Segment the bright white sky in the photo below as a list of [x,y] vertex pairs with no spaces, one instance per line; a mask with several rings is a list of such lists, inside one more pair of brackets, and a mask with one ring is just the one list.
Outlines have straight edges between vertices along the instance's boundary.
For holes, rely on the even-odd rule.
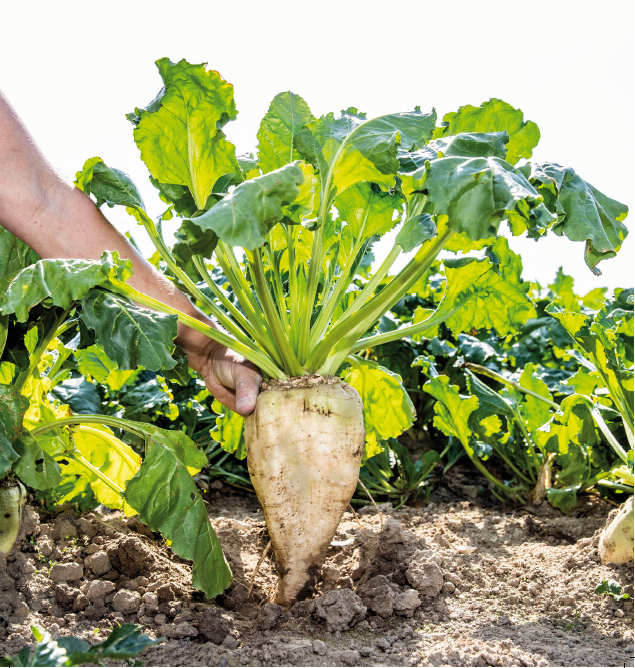
[[[441,3],[422,0],[381,3],[322,0],[313,3],[282,0],[227,2],[110,0],[106,3],[36,1],[5,3],[1,14],[0,85],[51,162],[70,179],[88,157],[99,155],[110,165],[126,171],[142,190],[149,213],[156,216],[162,209],[132,138],[132,128],[123,114],[151,101],[162,85],[153,61],[162,56],[209,64],[234,85],[239,119],[225,128],[240,153],[255,149],[257,127],[275,93],[289,89],[305,97],[315,116],[353,106],[372,116],[420,107],[425,111],[435,106],[440,117],[464,104],[477,104],[496,96],[523,110],[540,128],[543,137],[533,157],[574,167],[581,176],[607,195],[633,207],[633,4],[630,0],[522,2],[487,0]],[[583,244],[551,236],[537,243],[522,239],[512,240],[512,248],[523,255],[525,279],[551,283],[559,266],[574,277],[581,294],[597,286],[633,286],[634,236],[632,232],[617,258],[600,264],[604,276],[596,279],[583,263]],[[125,212],[105,211],[120,229],[131,229],[140,242],[145,232],[130,223]],[[634,213],[625,221],[632,228]]]

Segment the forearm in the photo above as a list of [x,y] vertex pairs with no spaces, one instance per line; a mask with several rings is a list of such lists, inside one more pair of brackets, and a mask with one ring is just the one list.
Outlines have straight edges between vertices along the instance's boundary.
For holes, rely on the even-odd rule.
[[[66,258],[99,259],[104,250],[117,250],[121,257],[131,259],[135,273],[128,282],[136,289],[196,318],[210,322],[185,296],[139,254],[124,236],[114,228],[89,197],[64,179],[46,160],[6,100],[0,94],[0,224],[31,247],[43,258]],[[179,324],[178,342],[189,352],[201,349],[203,335]],[[196,361],[188,355],[194,366]]]

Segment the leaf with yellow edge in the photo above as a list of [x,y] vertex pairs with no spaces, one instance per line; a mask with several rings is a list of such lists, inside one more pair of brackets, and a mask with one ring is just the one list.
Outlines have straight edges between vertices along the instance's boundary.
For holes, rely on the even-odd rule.
[[143,159],[152,175],[161,183],[188,186],[199,210],[204,209],[207,199],[219,178],[227,174],[240,174],[241,170],[236,158],[234,145],[227,140],[220,128],[229,120],[235,119],[237,114],[233,94],[233,86],[222,79],[218,72],[207,71],[204,64],[192,65],[183,60],[175,64],[167,58],[161,58],[156,63],[164,83],[164,92],[152,107],[138,112],[133,121],[137,123],[134,138]]
[[482,328],[495,328],[499,335],[514,334],[530,318],[536,317],[536,310],[527,295],[530,286],[529,282],[521,282],[522,262],[519,256],[510,251],[507,240],[503,237],[498,237],[487,256],[480,260],[473,258],[465,258],[444,261],[447,284],[440,310],[446,308],[452,312],[445,322],[456,334]]
[[128,445],[114,436],[110,430],[102,426],[89,426],[81,425],[72,432],[72,440],[77,450],[88,462],[97,468],[118,487],[122,490],[122,494],[118,494],[94,473],[77,461],[72,461],[62,469],[62,474],[67,475],[72,473],[88,476],[93,490],[97,499],[107,507],[120,509],[129,516],[137,513],[125,500],[122,495],[127,483],[137,472],[141,465],[141,457],[134,452]]
[[449,136],[465,132],[474,133],[489,133],[506,131],[509,136],[506,159],[512,165],[516,163],[522,158],[531,158],[533,150],[539,142],[540,132],[537,125],[531,121],[525,121],[522,111],[497,98],[493,98],[477,107],[467,105],[460,107],[458,111],[448,113],[444,116],[441,126],[435,130],[434,138]]
[[216,425],[210,432],[210,436],[219,443],[224,450],[234,454],[240,461],[246,457],[246,449],[244,437],[244,418],[240,415],[228,409],[217,400],[214,400],[212,409],[218,416],[216,419]]
[[449,376],[439,376],[427,382],[422,389],[438,400],[434,407],[435,415],[433,422],[435,426],[446,435],[456,437],[463,445],[469,454],[473,454],[473,449],[470,445],[470,437],[472,433],[468,425],[468,419],[473,412],[478,409],[479,403],[478,398],[474,396],[466,397],[459,394],[459,386],[450,384]]
[[414,406],[407,392],[403,386],[401,377],[373,361],[350,355],[346,360],[353,365],[342,374],[342,379],[359,393],[364,409],[363,414],[366,437],[366,459],[384,450],[380,442],[389,438],[395,438],[413,425],[416,414]]

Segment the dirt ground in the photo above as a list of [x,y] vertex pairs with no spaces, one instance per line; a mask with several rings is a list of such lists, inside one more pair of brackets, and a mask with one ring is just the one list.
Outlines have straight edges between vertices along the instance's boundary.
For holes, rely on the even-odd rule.
[[633,665],[633,601],[617,602],[593,593],[600,580],[614,578],[633,595],[633,563],[620,567],[599,565],[597,551],[598,534],[612,506],[590,496],[568,517],[548,507],[508,510],[457,497],[442,487],[422,506],[395,510],[384,504],[381,515],[372,507],[360,511],[361,529],[352,513],[345,513],[327,559],[315,599],[298,604],[288,613],[272,603],[277,581],[271,557],[265,558],[248,599],[251,576],[268,540],[261,510],[254,496],[223,487],[208,494],[210,516],[235,576],[231,588],[211,602],[189,585],[190,568],[135,518],[127,519],[105,510],[78,517],[70,509],[53,518],[27,507],[21,548],[7,558],[0,554],[0,655],[13,655],[33,639],[29,624],[39,624],[54,634],[81,636],[92,642],[104,640],[114,622],[145,623],[148,636],[168,638],[163,644],[148,649],[140,658],[146,666],[612,666]]

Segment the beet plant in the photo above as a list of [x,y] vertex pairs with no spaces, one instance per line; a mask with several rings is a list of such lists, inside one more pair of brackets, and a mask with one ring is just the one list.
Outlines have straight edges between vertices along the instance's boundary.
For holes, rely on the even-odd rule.
[[[77,176],[77,186],[101,205],[122,206],[146,229],[170,277],[219,323],[213,328],[135,290],[128,283],[130,265],[107,251],[100,262],[43,260],[11,276],[0,309],[21,324],[37,304],[76,313],[79,329],[90,333],[122,371],[140,366],[165,373],[178,366],[173,344],[177,320],[243,355],[260,369],[266,379],[254,413],[244,421],[227,414],[229,450],[244,440],[250,474],[263,508],[280,575],[277,601],[287,607],[311,593],[332,537],[356,487],[361,461],[381,451],[381,441],[398,435],[413,424],[414,409],[399,377],[358,353],[409,336],[433,336],[442,322],[456,333],[486,328],[504,336],[513,333],[536,313],[521,277],[522,263],[498,230],[504,221],[512,234],[539,239],[549,232],[583,243],[586,262],[596,274],[598,261],[614,257],[627,233],[623,222],[628,208],[604,196],[567,167],[528,162],[539,139],[538,127],[509,105],[497,99],[448,114],[438,126],[435,110],[401,112],[369,119],[355,107],[315,118],[303,98],[289,91],[275,96],[259,128],[257,156],[239,156],[222,129],[237,116],[232,86],[202,65],[156,61],[164,84],[154,101],[128,115],[141,156],[167,209],[155,222],[147,213],[138,189],[124,173],[92,157]],[[163,531],[177,553],[195,560],[195,584],[213,596],[229,585],[229,574],[200,514],[205,508],[185,477],[199,466],[197,450],[179,436],[158,434],[151,427],[116,418],[73,416],[48,421],[30,432],[36,439],[68,425],[107,424],[142,434],[146,444],[144,463],[120,494],[151,528]],[[446,285],[437,310],[417,310],[412,323],[392,331],[375,331],[378,322],[406,293],[418,291],[442,250],[483,254],[444,261]],[[460,441],[477,467],[487,473],[473,449],[472,433],[461,416],[479,400],[464,401],[442,375],[433,381],[431,392],[439,401],[435,425]],[[369,267],[369,251],[379,238],[391,232],[392,245],[377,268]],[[171,249],[164,239],[163,227],[178,218],[177,241]]]

